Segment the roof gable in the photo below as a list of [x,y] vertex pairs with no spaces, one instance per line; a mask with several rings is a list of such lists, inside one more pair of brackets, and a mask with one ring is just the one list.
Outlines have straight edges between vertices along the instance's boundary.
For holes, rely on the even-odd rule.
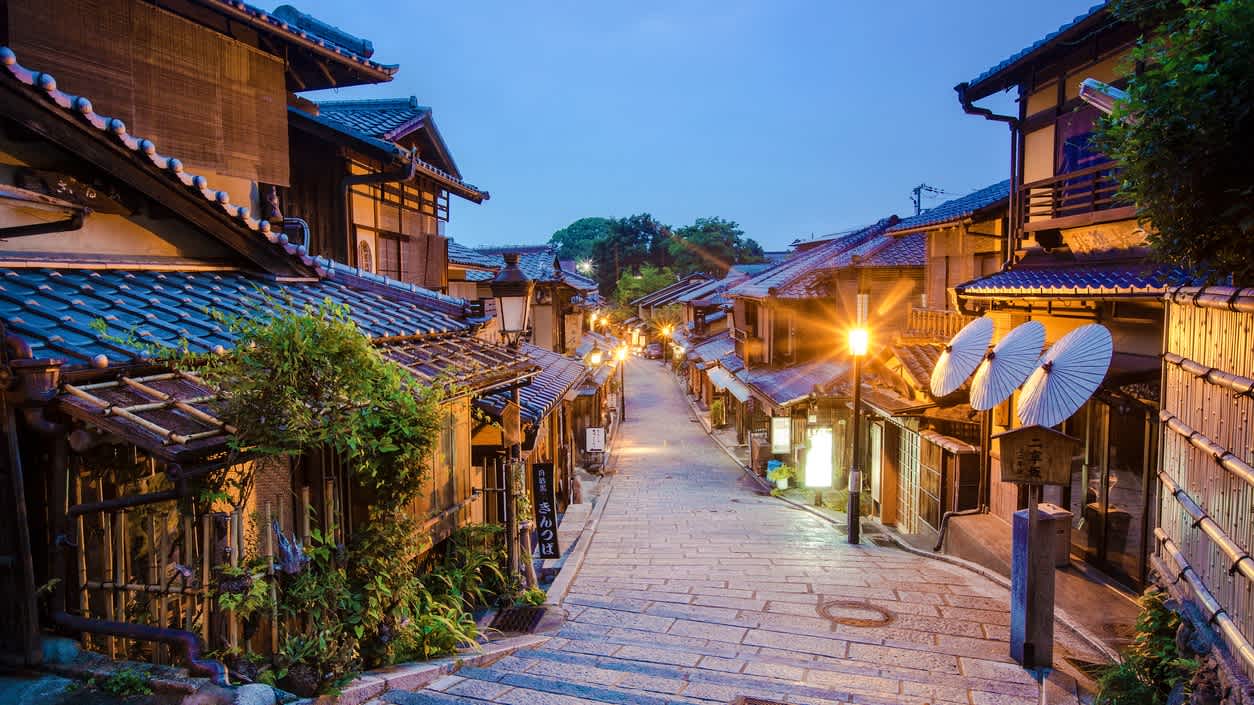
[[806,250],[797,253],[792,257],[732,288],[728,293],[731,297],[765,298],[790,285],[799,282],[804,278],[814,279],[813,274],[819,270],[839,267],[842,255],[862,252],[890,227],[899,221],[895,215],[883,219],[872,225],[851,232]]
[[993,208],[1009,198],[1010,182],[1008,179],[975,191],[967,195],[944,202],[917,215],[906,218],[886,230],[890,233],[905,233],[933,227],[963,219],[984,210]]
[[991,67],[971,80],[961,85],[968,99],[976,100],[1016,85],[1017,81],[1011,73],[1037,55],[1062,43],[1066,39],[1087,31],[1099,22],[1105,15],[1106,3],[1103,2],[1093,6],[1086,12],[1077,16],[1046,36]]

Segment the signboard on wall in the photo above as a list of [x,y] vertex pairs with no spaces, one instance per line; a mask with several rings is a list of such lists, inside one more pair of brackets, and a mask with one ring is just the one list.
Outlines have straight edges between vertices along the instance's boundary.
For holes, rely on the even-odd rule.
[[586,429],[586,437],[585,450],[588,452],[605,452],[605,429],[602,427],[590,427]]
[[784,454],[792,452],[792,421],[791,417],[771,417],[771,452],[774,454]]
[[536,537],[536,556],[543,559],[560,558],[560,549],[558,541],[556,499],[554,481],[554,467],[552,463],[537,463],[532,466],[535,503]]

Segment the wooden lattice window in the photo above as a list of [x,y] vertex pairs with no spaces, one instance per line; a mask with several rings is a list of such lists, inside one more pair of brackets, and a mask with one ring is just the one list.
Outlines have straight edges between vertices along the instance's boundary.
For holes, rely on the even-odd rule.
[[381,234],[378,237],[378,258],[377,273],[395,279],[401,279],[401,259],[402,241],[398,238]]

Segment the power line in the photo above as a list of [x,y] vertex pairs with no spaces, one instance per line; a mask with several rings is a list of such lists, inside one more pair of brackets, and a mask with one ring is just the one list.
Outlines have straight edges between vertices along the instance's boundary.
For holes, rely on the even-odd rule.
[[931,195],[951,195],[950,193],[939,188],[931,186],[925,183],[922,183],[911,190],[913,203],[915,208],[915,215],[919,215],[922,211],[922,200],[925,193]]

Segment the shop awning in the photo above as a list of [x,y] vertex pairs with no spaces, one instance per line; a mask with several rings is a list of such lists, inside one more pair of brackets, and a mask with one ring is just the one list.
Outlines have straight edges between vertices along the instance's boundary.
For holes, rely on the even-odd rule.
[[714,387],[719,390],[725,390],[741,402],[743,403],[748,401],[750,397],[750,390],[743,384],[734,378],[731,374],[721,367],[714,367],[707,371],[710,380]]

